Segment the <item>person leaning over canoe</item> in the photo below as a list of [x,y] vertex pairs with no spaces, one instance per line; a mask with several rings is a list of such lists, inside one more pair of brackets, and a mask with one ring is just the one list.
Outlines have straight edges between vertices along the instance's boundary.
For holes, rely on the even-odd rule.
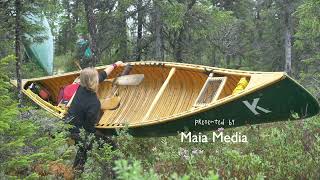
[[[78,145],[81,141],[83,145],[79,147],[73,166],[78,169],[82,171],[83,170],[83,166],[86,160],[87,152],[91,147],[91,143],[87,141],[87,135],[91,133],[96,133],[95,125],[100,115],[100,109],[101,105],[96,93],[97,93],[99,83],[104,81],[107,77],[116,67],[125,65],[123,62],[119,61],[109,66],[103,71],[99,73],[95,68],[87,68],[83,69],[80,73],[80,85],[75,94],[73,98],[65,120],[74,126],[70,129],[71,137]],[[85,139],[81,139],[80,134],[80,129],[82,128],[86,131]]]

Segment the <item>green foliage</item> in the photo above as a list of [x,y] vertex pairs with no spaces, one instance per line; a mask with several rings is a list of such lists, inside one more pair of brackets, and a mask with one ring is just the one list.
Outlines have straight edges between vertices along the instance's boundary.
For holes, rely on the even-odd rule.
[[115,165],[114,169],[117,175],[117,179],[122,180],[156,180],[160,178],[158,176],[152,169],[146,172],[145,173],[139,161],[133,161],[132,164],[129,164],[128,161],[124,160],[117,160],[116,162],[115,160]]
[[68,53],[57,56],[54,57],[54,73],[57,74],[65,72],[75,71],[78,70],[78,66],[77,68],[74,60],[75,56],[76,55],[69,52]]
[[[298,48],[306,48],[302,45],[304,45],[304,43],[310,43],[309,45],[313,46],[318,44],[318,43],[314,41],[320,37],[320,9],[319,11],[320,2],[317,0],[306,0],[303,4],[298,7],[296,14],[299,18],[297,30],[297,33],[294,35],[298,38],[297,43]],[[310,42],[304,41],[307,39],[312,41]]]
[[[21,37],[24,39],[24,42],[27,42],[30,37],[35,38],[34,41],[39,41],[47,37],[40,36],[39,31],[43,30],[44,27],[42,27],[34,20],[33,16],[43,17],[45,12],[49,11],[47,15],[51,14],[50,21],[50,25],[54,28],[55,22],[53,21],[57,21],[58,15],[61,12],[57,1],[51,0],[40,0],[36,1],[26,0],[21,2],[20,15],[20,29],[19,29]],[[12,32],[12,34],[8,34],[6,38],[12,40],[14,37],[14,29],[16,27],[11,25],[15,23],[15,12],[16,8],[15,5],[15,1],[5,1],[1,2],[0,11],[1,9],[0,17],[3,23],[0,29],[1,33],[2,28],[7,32]],[[3,34],[0,34],[2,38]]]
[[320,85],[320,76],[319,72],[320,62],[320,17],[320,2],[317,0],[307,0],[299,6],[295,14],[298,19],[297,30],[295,34],[296,40],[294,46],[297,50],[299,54],[301,61],[299,64],[300,65],[299,72],[296,73],[301,77],[301,82],[313,92],[314,92],[318,99],[320,99],[319,89]]
[[25,79],[38,77],[42,77],[47,75],[47,74],[43,68],[41,68],[41,66],[34,60],[30,60],[29,62],[25,63],[23,63],[21,69],[22,73],[22,77]]
[[[162,179],[162,176],[160,176],[151,169],[148,170],[150,171],[144,171],[140,161],[134,160],[130,163],[126,160],[117,160],[116,162],[115,160],[115,165],[114,169],[117,175],[117,179],[122,180],[153,180]],[[174,173],[170,176],[164,178],[168,179],[177,180],[188,180],[192,179],[190,175],[187,174],[180,176],[176,173]],[[210,170],[207,177],[203,177],[200,179],[209,180],[218,180],[219,176],[211,171]]]
[[[318,41],[320,37],[320,18],[319,14],[320,12],[319,10],[320,2],[316,0],[307,0],[301,5],[300,5],[296,12],[296,16],[297,16],[299,21],[298,22],[297,31],[295,35],[297,38],[297,42],[296,40],[295,46],[298,50],[302,50],[309,53],[314,56],[315,59],[318,55],[319,56],[319,52],[314,50],[319,50],[319,41]],[[317,58],[319,61],[319,57]],[[312,52],[313,49],[314,52]]]
[[171,3],[169,3],[169,2],[161,4],[161,7],[162,9],[165,13],[163,19],[164,17],[164,22],[167,27],[174,30],[178,30],[182,27],[184,22],[183,20],[186,12],[186,8],[184,4],[174,1]]
[[104,177],[113,177],[113,173],[112,169],[113,165],[113,161],[120,156],[121,156],[121,153],[117,150],[112,150],[112,146],[106,143],[101,139],[94,141],[92,149],[88,154],[88,159],[85,165],[85,170],[81,177],[81,178],[86,179],[100,179]]
[[[34,178],[38,175],[34,171],[33,166],[43,163],[47,163],[51,161],[63,160],[64,156],[70,152],[65,145],[66,139],[65,141],[66,134],[63,129],[64,125],[55,122],[54,118],[46,113],[37,114],[33,114],[27,118],[22,117],[28,113],[27,109],[18,110],[16,101],[13,97],[12,90],[12,86],[8,83],[9,79],[7,75],[7,67],[10,61],[15,60],[14,56],[8,56],[0,61],[0,109],[1,110],[0,117],[0,160],[1,158],[0,173],[5,177],[17,177]],[[47,128],[50,124],[50,119],[52,123],[51,128]],[[43,120],[43,122],[39,122],[39,120]]]

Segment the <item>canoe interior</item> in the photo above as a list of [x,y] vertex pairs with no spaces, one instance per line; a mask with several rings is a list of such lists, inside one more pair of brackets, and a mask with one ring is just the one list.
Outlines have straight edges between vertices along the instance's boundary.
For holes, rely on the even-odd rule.
[[[115,110],[107,110],[103,112],[100,120],[97,125],[97,127],[104,128],[111,128],[133,124],[141,123],[141,124],[178,114],[192,109],[195,102],[209,75],[203,71],[197,71],[190,69],[177,68],[164,90],[158,101],[154,103],[154,100],[167,78],[172,67],[162,66],[151,66],[135,65],[130,74],[144,74],[145,78],[141,84],[137,86],[119,86],[119,94],[121,98],[120,106]],[[62,76],[52,76],[49,78],[37,79],[34,81],[29,81],[24,84],[25,91],[31,83],[34,82],[38,83],[47,88],[52,96],[51,100],[53,105],[55,103],[60,89],[65,86],[72,83],[79,73],[72,73]],[[219,95],[218,99],[222,99],[231,95],[241,77],[246,77],[250,79],[250,75],[242,75],[214,73],[214,77],[226,77],[226,82]],[[99,85],[98,97],[101,101],[110,94],[111,86],[111,82],[104,82]],[[107,78],[113,78],[122,71],[122,68],[118,68]],[[149,113],[147,118],[146,115],[153,102],[154,104],[153,108]]]

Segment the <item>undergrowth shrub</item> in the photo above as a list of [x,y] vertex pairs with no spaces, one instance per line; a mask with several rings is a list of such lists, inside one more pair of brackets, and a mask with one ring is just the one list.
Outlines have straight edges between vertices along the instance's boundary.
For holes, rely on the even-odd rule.
[[[221,178],[230,179],[263,179],[267,178],[284,179],[319,179],[320,175],[320,140],[319,136],[320,130],[320,117],[316,116],[305,120],[280,122],[274,123],[234,128],[224,130],[224,134],[233,134],[236,132],[247,135],[249,143],[226,143],[220,142],[198,143],[180,142],[180,135],[176,136],[157,138],[139,138],[133,137],[124,132],[114,139],[119,143],[119,150],[124,154],[124,158],[134,161],[139,161],[142,168],[146,170],[153,169],[161,179],[166,179],[174,177],[194,179],[203,179],[210,176],[210,172],[217,172]],[[206,133],[209,137],[213,132],[208,132]]]
[[130,164],[129,164],[127,160],[118,160],[115,162],[115,166],[114,169],[117,175],[117,179],[122,180],[155,180],[159,179],[159,176],[151,169],[148,171],[144,171],[142,167],[140,162],[135,160]]
[[81,176],[82,179],[104,179],[102,178],[114,179],[115,175],[113,171],[114,161],[120,157],[122,156],[122,154],[110,144],[106,143],[106,141],[101,139],[95,139],[93,143],[92,149],[88,152],[88,158],[86,163],[84,172]]
[[[12,92],[13,87],[9,83],[8,71],[7,67],[9,63],[15,59],[14,56],[8,56],[0,61],[0,123],[0,159],[1,163],[0,168],[0,173],[2,178],[35,178],[40,176],[50,176],[50,172],[48,171],[50,162],[64,162],[70,151],[65,142],[66,133],[62,127],[64,126],[56,122],[54,117],[43,111],[39,114],[35,114],[24,116],[26,109],[18,109],[16,101]],[[47,119],[51,119],[53,124],[50,132],[46,127],[48,123]],[[59,174],[55,176],[63,176],[63,172]],[[45,123],[36,120],[46,120]]]

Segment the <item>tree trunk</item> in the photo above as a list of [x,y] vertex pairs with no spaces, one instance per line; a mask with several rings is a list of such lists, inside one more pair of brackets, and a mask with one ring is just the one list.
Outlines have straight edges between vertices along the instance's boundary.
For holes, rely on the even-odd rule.
[[241,68],[242,66],[242,59],[243,59],[242,55],[237,58],[239,58],[239,62],[238,67]]
[[175,51],[175,58],[177,61],[178,62],[182,62],[183,60],[182,56],[183,44],[183,39],[182,35],[183,36],[184,29],[183,26],[180,30],[180,32],[177,39],[175,46],[174,53]]
[[226,63],[228,69],[230,67],[231,57],[231,56],[229,55],[224,56],[226,57]]
[[212,53],[212,66],[216,66],[216,52],[213,48]]
[[127,36],[127,30],[126,17],[125,13],[127,8],[125,6],[122,1],[118,1],[119,3],[119,9],[121,16],[120,14],[119,27],[119,36],[120,40],[119,45],[119,49],[118,53],[120,54],[120,60],[125,61],[126,61],[128,57],[128,53]]
[[290,75],[292,72],[292,68],[291,64],[292,60],[291,54],[292,56],[292,50],[291,35],[292,37],[291,30],[292,26],[291,21],[291,13],[290,2],[289,2],[286,0],[284,6],[284,23],[285,27],[284,33],[285,39],[284,43],[285,49],[285,72],[286,72]]
[[93,66],[95,66],[98,61],[98,59],[100,56],[100,54],[97,45],[97,28],[96,23],[95,16],[93,12],[95,3],[95,0],[84,0],[85,11],[86,13],[86,18],[88,26],[88,30],[91,38],[91,48],[93,55],[92,62],[93,60]]
[[187,17],[190,16],[189,12],[192,8],[196,2],[196,0],[191,0],[191,2],[187,4],[187,10],[184,15],[184,22],[178,33],[178,37],[177,38],[175,47],[177,47],[174,50],[175,54],[175,58],[177,61],[178,62],[182,62],[183,60],[183,51],[185,47],[184,40],[187,36],[187,33],[185,33],[189,30],[187,28],[188,26]]
[[15,47],[16,65],[16,75],[17,81],[18,99],[19,103],[18,107],[21,107],[22,105],[22,96],[21,85],[22,87],[21,78],[21,24],[20,26],[21,20],[21,5],[22,5],[20,0],[15,0],[15,9],[16,13],[15,22]]
[[137,11],[138,9],[138,16],[137,33],[137,48],[136,57],[136,61],[140,61],[141,60],[142,48],[141,46],[143,29],[143,17],[142,4],[142,0],[138,0]]
[[[0,34],[0,41],[3,42],[7,41],[8,37],[7,39],[9,32],[5,32],[7,33]],[[8,52],[7,53],[7,48],[0,48],[0,58],[4,57]]]
[[261,7],[261,3],[260,1],[262,0],[257,0],[259,1],[255,1],[255,11],[254,9],[255,14],[255,18],[254,22],[256,30],[256,33],[254,37],[254,45],[259,48],[261,47],[263,31],[263,28],[261,28],[261,18],[260,13],[261,9],[260,5]]
[[69,1],[65,1],[66,8],[68,20],[68,25],[65,31],[64,36],[64,40],[63,47],[64,49],[63,50],[65,55],[68,51],[70,46],[70,33],[72,29],[70,29],[71,23],[71,10],[70,6]]
[[163,31],[163,25],[161,19],[161,14],[159,5],[157,1],[155,1],[154,4],[154,27],[155,33],[154,31],[155,37],[155,59],[157,60],[164,61],[164,48]]

